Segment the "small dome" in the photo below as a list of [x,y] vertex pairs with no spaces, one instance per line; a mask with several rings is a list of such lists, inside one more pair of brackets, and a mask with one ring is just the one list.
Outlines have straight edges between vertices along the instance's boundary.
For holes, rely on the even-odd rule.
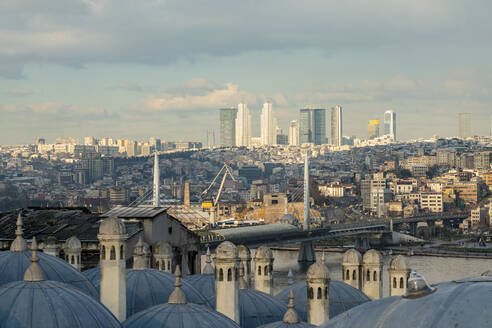
[[298,224],[298,220],[297,219],[294,215],[290,214],[284,214],[280,219],[280,223],[285,224],[297,225]]
[[65,249],[75,251],[81,250],[82,248],[82,246],[80,240],[75,236],[71,236],[73,237],[68,238],[65,243]]
[[204,296],[210,305],[215,308],[215,274],[193,274],[195,275],[190,275],[184,278],[183,277],[183,281],[189,284],[195,288],[200,294]]
[[378,251],[373,249],[369,249],[363,256],[363,264],[376,265],[381,265],[383,260],[381,253]]
[[330,276],[328,267],[324,264],[320,262],[315,262],[309,267],[307,271],[306,276],[308,279],[330,279]]
[[[352,308],[366,302],[371,300],[361,291],[343,282],[335,280],[330,280],[329,285],[329,316],[331,318]],[[274,297],[283,304],[286,304],[289,300],[289,293],[292,288],[295,299],[295,309],[301,321],[307,321],[307,310],[308,306],[306,281],[301,281],[285,288]]]
[[257,290],[251,289],[241,289],[239,294],[240,298],[240,323],[242,328],[255,328],[259,326],[278,321],[281,321],[287,309],[287,307],[272,296]]
[[241,260],[250,260],[251,258],[251,254],[250,250],[247,246],[243,245],[238,245],[240,246],[237,246],[238,251],[238,255]]
[[273,259],[273,254],[271,249],[267,246],[260,246],[256,251],[255,255],[255,259]]
[[53,247],[58,245],[58,241],[56,237],[51,235],[44,239],[44,240],[45,247]]
[[78,289],[66,284],[56,281],[45,280],[36,282],[18,281],[0,286],[0,307],[2,314],[0,318],[0,326],[5,328],[30,327],[54,327],[65,328],[78,327],[82,328],[103,327],[122,327],[118,321],[109,310],[96,300]]
[[150,255],[150,251],[149,246],[145,241],[144,243],[142,236],[140,236],[134,248],[133,253],[134,256]]
[[[126,274],[126,289],[127,317],[158,304],[167,303],[171,294],[174,289],[174,285],[175,277],[170,273],[158,270],[152,269],[137,270],[133,269],[127,269]],[[201,293],[185,281],[183,281],[182,289],[186,296],[187,301],[191,303],[195,303],[210,307],[211,305]],[[100,268],[95,268],[83,272],[95,286],[98,291],[100,290],[100,281],[101,279]]]
[[280,321],[261,326],[258,328],[310,328],[315,326],[305,322],[300,321],[296,311],[295,312],[294,298],[292,290],[290,290],[289,299],[288,309],[283,318],[282,321]]
[[236,246],[231,242],[227,241],[224,241],[217,247],[215,253],[215,257],[218,259],[234,259],[238,257],[238,250]]
[[100,223],[99,230],[99,235],[125,235],[126,233],[126,229],[124,223],[119,219],[114,217],[110,217],[105,219]]
[[397,255],[397,256],[393,258],[390,262],[390,270],[400,271],[404,271],[407,270],[407,265],[405,259],[402,255]]
[[342,261],[342,265],[360,265],[362,262],[362,257],[360,253],[355,249],[349,249],[343,254]]
[[372,327],[389,328],[393,327],[406,328],[412,328],[416,327],[423,328],[474,327],[490,327],[492,320],[492,305],[490,301],[490,295],[492,295],[492,279],[484,280],[480,277],[476,277],[479,279],[471,278],[464,279],[457,282],[448,282],[437,284],[435,291],[424,296],[413,298],[408,298],[397,296],[389,297],[366,303],[342,314],[330,320],[321,326],[325,328],[360,327]]
[[154,306],[136,314],[127,319],[122,325],[126,328],[174,328],[178,327],[195,328],[239,328],[239,325],[224,315],[209,308],[202,305],[189,303],[183,304],[172,304],[167,303]]
[[[57,257],[38,251],[37,255],[39,259],[39,265],[45,274],[48,280],[63,282],[80,289],[95,298],[98,298],[98,293],[96,289],[86,276],[65,261]],[[25,251],[6,251],[0,252],[0,285],[15,281],[19,281],[24,279],[24,274],[30,264],[31,253],[30,249]]]
[[154,254],[157,255],[172,257],[173,255],[173,253],[171,245],[169,243],[162,241],[161,241],[157,243],[154,248]]

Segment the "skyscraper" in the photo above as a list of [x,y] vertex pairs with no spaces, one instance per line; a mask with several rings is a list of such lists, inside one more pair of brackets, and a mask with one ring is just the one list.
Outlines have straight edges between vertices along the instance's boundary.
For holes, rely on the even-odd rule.
[[337,105],[337,106],[332,107],[331,112],[331,138],[330,143],[336,146],[341,146],[342,144],[342,107]]
[[386,110],[384,114],[384,135],[391,135],[393,138],[393,140],[396,140],[396,113],[392,110]]
[[240,147],[245,145],[246,147],[250,146],[251,140],[251,116],[248,109],[246,104],[238,104],[238,108],[236,120],[236,146]]
[[291,145],[295,146],[299,145],[299,124],[297,120],[294,120],[290,122],[289,129],[289,138],[288,142],[290,146]]
[[379,137],[379,120],[371,120],[369,121],[367,138],[368,140],[373,139]]
[[276,144],[276,131],[277,127],[276,125],[276,121],[273,115],[272,107],[272,103],[264,103],[260,119],[261,123],[261,145],[272,145]]
[[211,148],[215,146],[215,131],[213,130],[207,130],[207,147]]
[[459,129],[458,133],[458,137],[461,138],[467,138],[471,136],[471,114],[469,113],[459,113],[458,116],[458,129]]
[[236,139],[236,126],[237,108],[221,108],[220,111],[220,145],[228,147],[235,146],[236,142],[235,137]]
[[326,110],[321,108],[315,108],[311,106],[307,108],[300,109],[299,136],[299,140],[300,144],[307,143],[313,143],[316,145],[320,145],[326,143]]

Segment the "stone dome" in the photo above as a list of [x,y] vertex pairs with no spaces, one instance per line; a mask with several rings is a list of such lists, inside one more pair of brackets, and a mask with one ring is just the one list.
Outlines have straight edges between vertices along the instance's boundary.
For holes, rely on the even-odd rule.
[[492,322],[492,305],[490,301],[490,295],[492,295],[492,277],[483,277],[469,278],[435,285],[436,289],[431,293],[415,298],[407,298],[399,296],[393,296],[366,303],[342,314],[322,325],[321,327],[328,328],[355,327],[374,327],[387,328],[391,327],[410,328],[418,327],[423,328],[473,327],[490,327]]
[[73,237],[68,238],[65,243],[65,249],[72,250],[80,250],[82,249],[82,245],[80,241],[76,236],[71,236]]
[[[131,269],[126,269],[126,289],[127,317],[158,304],[166,303],[170,295],[174,289],[174,275],[163,271],[152,269],[137,270]],[[191,303],[201,304],[208,307],[212,306],[202,294],[188,283],[183,282],[182,289],[186,296],[187,300]],[[94,268],[83,272],[94,285],[99,292],[100,289],[100,281],[101,279],[100,268]]]
[[173,328],[177,327],[196,328],[239,328],[239,325],[224,315],[205,306],[191,303],[181,304],[172,304],[166,303],[154,306],[136,314],[127,319],[122,325],[126,328]]
[[79,289],[58,281],[44,280],[46,281],[16,281],[0,286],[0,326],[4,328],[31,327],[52,327],[65,328],[78,327],[82,328],[103,327],[122,327],[118,321],[106,307]]
[[309,267],[305,276],[309,279],[330,279],[330,275],[328,267],[323,263],[321,262],[316,262],[309,266]]
[[389,264],[390,270],[401,271],[409,270],[408,269],[405,259],[402,255],[398,255],[392,259]]
[[250,260],[251,258],[251,254],[250,250],[247,246],[243,245],[239,245],[237,246],[238,252],[238,257],[242,260]]
[[157,255],[173,257],[173,251],[171,246],[169,243],[162,241],[161,241],[157,243],[156,244],[154,248],[154,254]]
[[[62,259],[40,252],[36,252],[39,259],[39,265],[44,272],[48,280],[63,282],[78,288],[94,298],[98,298],[98,294],[97,290],[92,283],[88,280],[86,276]],[[0,285],[15,281],[19,281],[23,280],[25,272],[30,264],[31,250],[23,251],[6,251],[0,252]]]
[[380,265],[383,263],[383,259],[381,253],[378,251],[373,249],[369,249],[363,256],[363,264],[376,265]]
[[342,265],[358,265],[362,264],[362,257],[360,253],[355,249],[349,249],[343,254],[342,261]]
[[236,246],[231,242],[227,241],[224,241],[216,248],[215,253],[215,257],[218,259],[234,259],[238,257],[238,250]]
[[[343,282],[335,280],[330,280],[329,285],[329,311],[330,319],[337,315],[363,303],[370,301],[370,299],[361,291]],[[307,287],[305,281],[301,281],[285,288],[275,296],[282,304],[286,304],[289,300],[289,293],[291,288],[295,298],[295,309],[298,314],[301,321],[307,321],[307,309],[308,305],[307,296]]]
[[125,235],[126,233],[126,228],[122,220],[119,219],[114,217],[110,217],[102,220],[99,227],[99,235],[106,235],[110,236],[115,235]]
[[273,258],[273,254],[271,248],[267,246],[259,246],[255,253],[255,259],[271,259]]

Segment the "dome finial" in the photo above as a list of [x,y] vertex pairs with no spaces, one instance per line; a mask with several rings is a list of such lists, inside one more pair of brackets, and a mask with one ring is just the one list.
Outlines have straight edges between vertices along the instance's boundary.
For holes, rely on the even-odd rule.
[[30,266],[27,269],[24,275],[24,281],[34,282],[46,280],[46,278],[45,274],[39,264],[38,265],[39,259],[37,255],[37,244],[36,239],[34,236],[32,239],[31,247],[31,251],[32,251],[30,260],[31,262]]
[[298,315],[294,308],[295,307],[294,302],[294,295],[292,290],[291,288],[289,295],[289,302],[287,306],[288,308],[287,312],[284,314],[283,321],[285,323],[293,324],[301,322],[300,321]]
[[322,252],[321,263],[324,264],[325,264],[325,254],[324,249]]
[[244,278],[245,273],[244,268],[245,267],[241,264],[240,263],[239,274],[239,289],[248,289],[248,285]]
[[23,237],[22,223],[22,219],[21,212],[19,212],[16,224],[17,227],[15,233],[16,237],[12,243],[10,249],[11,251],[18,252],[26,251],[27,249],[27,244]]
[[287,283],[288,286],[290,286],[294,284],[294,278],[293,280],[294,276],[293,273],[291,269],[289,269],[287,277],[288,278]]
[[176,268],[174,275],[175,275],[175,282],[174,284],[175,288],[173,292],[171,294],[168,301],[169,304],[185,304],[187,303],[185,294],[184,293],[181,289],[181,273],[179,265],[177,265]]
[[204,267],[202,271],[202,274],[207,274],[207,275],[216,273],[215,272],[214,269],[211,263],[212,263],[210,250],[208,246],[207,248],[206,257],[206,264]]

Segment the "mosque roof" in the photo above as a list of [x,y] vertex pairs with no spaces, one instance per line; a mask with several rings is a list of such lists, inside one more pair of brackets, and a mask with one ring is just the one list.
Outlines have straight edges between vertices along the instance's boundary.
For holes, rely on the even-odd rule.
[[284,315],[282,321],[275,322],[265,325],[258,327],[261,328],[314,328],[315,326],[305,322],[301,322],[295,309],[293,290],[290,290],[289,295],[289,304],[287,305],[288,309]]
[[[371,300],[361,291],[345,283],[333,279],[330,280],[329,293],[330,319],[331,318],[354,307]],[[295,309],[302,321],[307,321],[307,289],[305,281],[301,281],[285,288],[274,297],[286,305],[289,300],[289,292],[292,288],[295,298]]]
[[459,327],[490,327],[492,323],[492,306],[490,302],[490,295],[492,295],[492,275],[475,277],[434,285],[435,291],[414,298],[398,296],[389,297],[369,302],[352,309],[329,321],[321,326],[327,328],[350,327],[379,327],[383,328],[396,327],[403,328],[418,327],[422,328],[431,327],[436,328]]
[[[174,275],[163,271],[152,269],[137,270],[131,269],[127,269],[126,274],[126,287],[127,317],[158,304],[166,303],[170,295],[174,289]],[[183,284],[182,289],[190,303],[195,303],[210,307],[212,306],[203,295],[196,289],[185,281]],[[100,278],[101,280],[100,268],[94,268],[83,272],[86,276],[94,285],[99,292],[100,287]]]

